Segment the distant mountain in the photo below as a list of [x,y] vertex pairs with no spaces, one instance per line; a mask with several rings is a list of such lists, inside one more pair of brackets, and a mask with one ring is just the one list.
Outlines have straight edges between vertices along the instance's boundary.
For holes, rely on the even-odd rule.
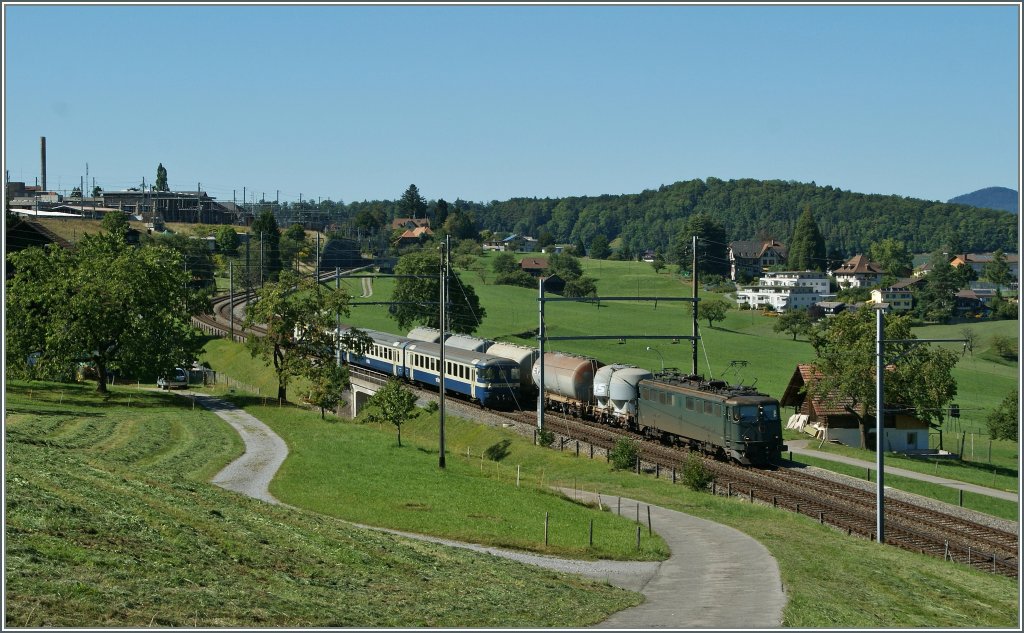
[[1018,214],[1018,191],[1003,187],[989,187],[953,198],[947,202],[954,204],[962,204],[976,207],[1002,210]]

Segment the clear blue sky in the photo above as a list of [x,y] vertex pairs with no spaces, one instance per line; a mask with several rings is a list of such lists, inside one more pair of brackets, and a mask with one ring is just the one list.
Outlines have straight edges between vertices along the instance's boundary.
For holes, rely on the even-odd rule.
[[108,191],[152,182],[162,161],[174,190],[202,188],[220,200],[241,199],[243,187],[269,199],[328,198],[335,200],[397,199],[412,182],[427,199],[475,200],[631,193],[694,178],[798,180],[865,193],[893,194],[941,201],[988,186],[1020,187],[1020,14],[1018,6],[424,6],[42,6],[4,5],[4,166],[11,180],[33,184],[40,174],[39,137],[46,136],[48,188],[70,190],[85,175]]

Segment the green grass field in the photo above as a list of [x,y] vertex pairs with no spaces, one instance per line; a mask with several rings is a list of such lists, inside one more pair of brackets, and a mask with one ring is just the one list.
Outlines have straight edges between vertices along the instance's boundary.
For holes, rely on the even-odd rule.
[[190,628],[409,627],[582,627],[643,599],[636,593],[495,558],[358,529],[329,516],[273,506],[216,488],[207,479],[242,451],[242,443],[230,426],[178,396],[117,387],[109,400],[96,396],[93,385],[8,382],[5,395],[5,627],[186,627]]

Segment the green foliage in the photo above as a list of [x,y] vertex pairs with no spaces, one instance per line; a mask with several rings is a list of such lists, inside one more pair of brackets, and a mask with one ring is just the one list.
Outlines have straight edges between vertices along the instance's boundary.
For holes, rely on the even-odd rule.
[[812,324],[812,320],[807,310],[799,309],[791,309],[784,312],[777,318],[773,328],[775,332],[792,334],[794,341],[798,335],[807,333],[811,330]]
[[820,271],[824,270],[826,263],[826,248],[825,241],[814,218],[810,205],[806,204],[803,211],[795,226],[788,248],[788,267],[794,270],[813,270]]
[[991,345],[1000,356],[1004,358],[1016,358],[1018,353],[1017,346],[1014,340],[1009,337],[1001,335],[996,335],[991,338]]
[[580,276],[566,281],[563,293],[565,297],[597,297],[597,292],[595,280],[587,276]]
[[454,239],[467,240],[471,240],[476,238],[478,234],[475,224],[471,216],[459,210],[449,213],[443,227],[444,233],[451,235]]
[[126,215],[119,211],[113,211],[105,214],[101,222],[102,229],[108,233],[125,236],[130,228]]
[[311,383],[309,402],[320,409],[321,420],[325,417],[325,410],[333,409],[343,402],[345,392],[348,385],[347,368],[333,363],[325,363],[312,367],[307,377]]
[[167,179],[167,172],[162,163],[159,163],[157,169],[156,180],[154,186],[154,190],[165,192],[170,190]]
[[485,458],[491,461],[499,462],[501,461],[510,454],[509,448],[512,442],[511,440],[506,438],[488,447],[484,452]]
[[699,275],[714,274],[725,276],[729,275],[728,238],[724,226],[708,213],[697,213],[690,217],[682,231],[677,234],[670,251],[668,261],[678,265],[681,273],[690,271],[692,267],[692,236],[697,235],[697,262]]
[[[262,263],[262,271],[264,280],[276,280],[282,268],[282,263],[280,251],[280,232],[275,216],[271,210],[266,209],[257,216],[250,228],[250,242],[256,241],[251,246],[255,258],[254,262],[254,268]],[[261,247],[262,243],[262,259],[260,259]]]
[[636,442],[627,438],[621,438],[616,441],[614,446],[609,452],[609,460],[614,470],[630,470],[635,468],[639,454],[639,447]]
[[[876,310],[866,307],[856,311],[848,310],[828,319],[828,328],[811,330],[811,341],[817,357],[814,364],[823,377],[808,385],[808,392],[834,406],[847,405],[858,418],[863,449],[866,442],[866,416],[874,411],[876,384]],[[925,344],[903,343],[890,343],[885,346],[888,366],[885,376],[884,402],[887,406],[898,405],[915,409],[917,417],[934,424],[942,421],[942,412],[957,393],[957,384],[951,372],[960,357],[950,350]],[[884,337],[888,340],[910,340],[916,338],[911,332],[909,316],[887,315],[884,320]]]
[[[256,300],[247,308],[244,325],[247,329],[261,323],[266,329],[266,335],[248,337],[246,344],[253,358],[260,357],[269,366],[273,366],[278,380],[278,400],[287,400],[287,387],[292,377],[303,376],[322,384],[325,392],[329,391],[333,380],[343,379],[325,371],[326,367],[335,363],[335,328],[337,315],[349,316],[349,295],[342,289],[324,288],[308,277],[299,277],[289,271],[284,271],[279,282],[268,283],[257,291]],[[344,333],[338,343],[344,349],[360,353],[371,343],[361,330],[352,329]]]
[[915,310],[922,319],[941,323],[950,320],[954,314],[955,304],[955,295],[963,282],[956,270],[950,265],[948,257],[940,251],[934,251],[929,258],[931,270],[927,276],[927,282],[922,289],[917,292]]
[[400,217],[421,218],[425,217],[427,207],[426,202],[415,184],[411,184],[403,194],[398,203],[398,213]]
[[589,256],[594,259],[606,259],[611,255],[611,251],[607,237],[602,234],[596,234],[591,242]]
[[219,252],[230,255],[236,254],[240,245],[240,240],[237,233],[233,227],[229,225],[223,225],[217,229],[216,238],[216,245]]
[[548,262],[547,274],[552,275],[557,275],[567,282],[579,277],[583,274],[582,267],[578,258],[574,254],[562,252],[549,255]]
[[1020,421],[1019,414],[1019,393],[1015,391],[1008,394],[996,409],[991,412],[987,419],[988,428],[993,440],[1006,439],[1018,442]]
[[540,446],[547,447],[551,446],[554,442],[555,438],[555,434],[553,432],[546,429],[540,429],[537,433],[537,444]]
[[651,263],[652,268],[654,269],[655,273],[660,273],[660,271],[666,267],[666,262],[663,256],[659,252]]
[[395,426],[398,434],[398,446],[402,446],[401,439],[401,426],[412,417],[415,411],[416,395],[410,390],[398,379],[391,378],[387,383],[368,400],[367,404],[379,410],[379,417]]
[[904,242],[891,238],[886,238],[871,245],[869,251],[870,260],[878,263],[884,272],[893,279],[903,278],[909,276],[913,268],[912,262],[913,258]]
[[[402,255],[394,271],[399,275],[422,275],[422,278],[398,278],[391,299],[399,303],[388,307],[389,315],[403,331],[417,325],[440,328],[440,317],[438,305],[440,298],[440,258],[437,252],[420,251]],[[481,325],[486,313],[473,287],[452,276],[449,285],[448,308],[449,331],[464,334],[472,333]]]
[[714,480],[714,475],[705,463],[702,457],[695,452],[691,452],[688,456],[684,464],[682,474],[682,483],[692,490],[699,491],[703,491],[707,489]]
[[[88,362],[97,370],[98,391],[105,394],[108,372],[134,376],[163,373],[196,357],[200,345],[189,318],[206,308],[200,296],[188,289],[188,276],[179,253],[160,246],[131,247],[116,233],[84,236],[72,251],[55,247],[27,249],[8,255],[17,272],[6,286],[6,321],[5,338],[8,368],[39,376],[63,376],[75,362]],[[31,353],[39,356],[33,367],[26,363]]]
[[492,264],[492,270],[499,275],[521,271],[519,263],[517,259],[512,253],[506,252],[499,252],[494,257]]
[[1007,285],[1011,279],[1010,270],[1006,260],[1005,255],[1002,249],[998,249],[993,254],[992,260],[984,266],[984,275],[985,279],[999,286]]
[[537,281],[534,277],[522,270],[515,270],[511,272],[499,274],[495,279],[494,283],[500,285],[509,285],[529,288],[533,288],[537,286]]
[[698,311],[698,317],[708,320],[708,328],[714,327],[714,322],[724,321],[733,303],[718,297],[713,297],[708,299],[703,299],[699,302]]

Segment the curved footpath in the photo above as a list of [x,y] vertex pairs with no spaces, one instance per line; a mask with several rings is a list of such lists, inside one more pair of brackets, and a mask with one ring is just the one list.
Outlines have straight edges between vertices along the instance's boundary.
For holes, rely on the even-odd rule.
[[[895,467],[888,466],[883,463],[884,473],[937,484],[978,494],[1018,502],[1019,496],[1015,493],[976,485],[964,482]],[[808,448],[809,443],[814,440],[787,440],[786,444],[791,452],[798,455],[805,455],[824,460],[833,461],[875,470],[876,462],[868,461],[816,450]]]
[[[671,557],[663,562],[589,561],[564,559],[453,541],[441,538],[357,524],[361,527],[490,554],[559,571],[578,574],[643,594],[646,600],[643,604],[615,613],[594,628],[632,629],[675,628],[759,629],[779,627],[786,601],[777,564],[766,548],[753,539],[735,529],[668,509],[650,505],[651,524],[670,547]],[[244,440],[247,451],[214,477],[213,483],[224,488],[275,504],[281,503],[269,493],[268,484],[289,452],[286,443],[261,421],[226,401],[195,393],[196,401],[232,425]],[[636,511],[637,501],[622,497],[623,515],[629,516]],[[596,494],[563,489],[566,495],[597,502]],[[722,595],[743,596],[737,600],[722,601]],[[615,498],[602,498],[603,503],[609,503]]]

